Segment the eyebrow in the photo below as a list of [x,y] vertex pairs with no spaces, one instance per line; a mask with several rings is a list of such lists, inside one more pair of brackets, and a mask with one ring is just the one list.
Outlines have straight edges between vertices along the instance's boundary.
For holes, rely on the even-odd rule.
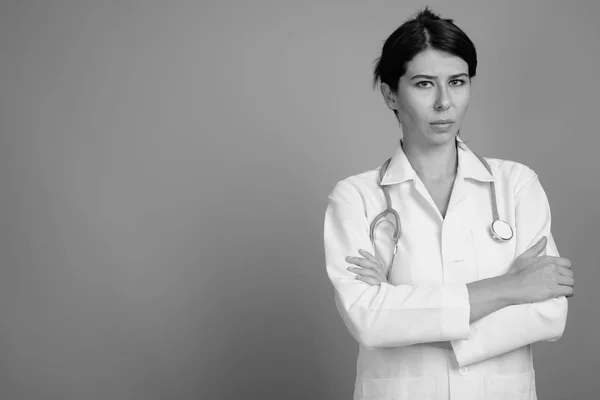
[[[411,77],[411,80],[418,78],[433,80],[437,80],[439,78],[434,76],[421,74],[418,74]],[[449,79],[455,79],[461,77],[467,77],[468,79],[468,74],[464,73],[461,73],[457,74],[449,76]]]

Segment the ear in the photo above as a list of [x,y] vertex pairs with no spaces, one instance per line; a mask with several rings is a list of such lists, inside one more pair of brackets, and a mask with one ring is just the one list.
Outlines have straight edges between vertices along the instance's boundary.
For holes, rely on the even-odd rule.
[[381,88],[381,92],[385,102],[390,109],[394,111],[398,109],[397,100],[397,94],[393,91],[391,89],[388,84],[384,83],[381,83],[380,88]]

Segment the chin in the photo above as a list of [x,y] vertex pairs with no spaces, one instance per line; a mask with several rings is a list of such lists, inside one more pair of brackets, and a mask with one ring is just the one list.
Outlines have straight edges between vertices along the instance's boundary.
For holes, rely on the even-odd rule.
[[428,141],[432,144],[440,145],[452,141],[454,141],[457,135],[457,132],[453,132],[449,131],[449,132],[440,133],[434,132],[429,133],[427,136]]

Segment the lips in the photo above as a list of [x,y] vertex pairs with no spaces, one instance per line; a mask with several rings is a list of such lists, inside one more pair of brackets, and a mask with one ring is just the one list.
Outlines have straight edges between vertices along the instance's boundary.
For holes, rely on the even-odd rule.
[[454,120],[445,119],[443,120],[438,120],[430,123],[430,130],[437,133],[446,133],[451,132],[454,125]]

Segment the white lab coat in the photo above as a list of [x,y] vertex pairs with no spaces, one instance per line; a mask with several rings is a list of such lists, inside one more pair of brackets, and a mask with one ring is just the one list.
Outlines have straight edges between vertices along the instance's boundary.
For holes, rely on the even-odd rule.
[[[385,208],[385,197],[379,185],[379,168],[340,181],[331,192],[325,218],[324,231],[327,273],[335,290],[335,302],[345,325],[359,344],[354,400],[502,400],[536,400],[535,375],[530,344],[540,341],[554,341],[562,336],[567,319],[567,300],[563,296],[542,302],[505,307],[469,325],[470,307],[466,283],[507,273],[514,259],[545,235],[548,239],[545,255],[559,256],[551,231],[551,216],[547,197],[534,171],[520,163],[486,157],[493,172],[493,177],[458,136],[458,169],[446,216],[442,216],[399,145],[382,182],[389,186],[392,203],[401,220],[401,237],[389,284],[372,286],[355,279],[356,275],[347,270],[346,256],[360,256],[357,251],[363,249],[376,254],[388,266],[392,255],[392,224],[379,224],[374,250],[369,238],[369,225],[373,218]],[[493,240],[488,231],[493,218],[489,180],[495,180],[499,216],[513,226],[514,238],[501,244]],[[452,351],[427,343],[450,340]]]

